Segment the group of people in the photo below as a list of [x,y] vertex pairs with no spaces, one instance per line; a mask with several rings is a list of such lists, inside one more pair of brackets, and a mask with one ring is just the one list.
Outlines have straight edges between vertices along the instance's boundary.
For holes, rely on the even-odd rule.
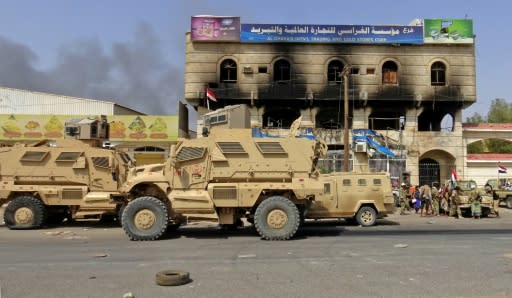
[[[460,197],[464,192],[460,187],[451,183],[439,187],[435,185],[431,186],[427,184],[421,186],[409,186],[402,182],[399,194],[400,198],[400,214],[404,215],[406,211],[410,211],[414,210],[416,214],[420,213],[420,216],[436,216],[445,215],[457,218],[462,218],[462,214],[460,206],[461,202]],[[478,219],[482,216],[481,199],[481,194],[473,190],[468,194],[471,198],[471,214],[473,218]],[[486,184],[484,190],[486,195],[493,197],[492,213],[499,218],[499,198],[490,184]]]

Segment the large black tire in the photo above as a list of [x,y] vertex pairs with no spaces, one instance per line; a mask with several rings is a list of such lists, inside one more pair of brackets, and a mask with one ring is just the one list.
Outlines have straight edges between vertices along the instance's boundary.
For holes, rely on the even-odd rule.
[[299,211],[296,205],[286,198],[281,196],[273,196],[263,201],[257,208],[254,217],[254,223],[256,229],[263,239],[270,240],[287,240],[294,236],[298,229],[300,224],[300,216]]
[[126,206],[122,214],[122,226],[125,232],[131,240],[138,241],[142,241],[155,240],[161,237],[166,231],[168,224],[168,217],[167,206],[161,201],[156,198],[148,196],[136,198]]
[[186,284],[190,282],[191,280],[188,272],[180,270],[163,270],[165,271],[161,271],[156,274],[156,284],[162,286],[177,286]]
[[356,220],[358,224],[365,227],[369,226],[373,226],[375,224],[377,217],[377,213],[373,207],[368,206],[364,206],[359,209],[359,210],[356,215]]
[[506,204],[507,208],[512,209],[512,197],[508,196],[507,198],[506,196]]
[[47,213],[44,204],[36,198],[32,196],[27,195],[15,198],[8,203],[4,212],[4,222],[9,229],[34,229],[41,228],[46,222]]

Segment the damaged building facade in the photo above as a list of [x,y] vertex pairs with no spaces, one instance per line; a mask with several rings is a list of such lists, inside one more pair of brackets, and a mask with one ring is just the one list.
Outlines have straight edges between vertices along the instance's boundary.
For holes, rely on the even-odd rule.
[[[185,100],[198,111],[198,118],[212,110],[235,104],[245,104],[249,106],[251,126],[273,131],[286,130],[297,117],[302,116],[301,128],[328,142],[330,154],[325,167],[338,171],[342,169],[344,144],[344,121],[347,116],[349,133],[356,129],[366,129],[374,131],[381,137],[378,141],[393,152],[395,156],[388,156],[371,149],[367,150],[370,158],[368,167],[376,171],[387,170],[396,181],[405,179],[412,184],[440,182],[450,178],[451,169],[464,169],[466,149],[462,136],[462,110],[476,102],[475,49],[471,20],[416,20],[408,25],[325,25],[281,24],[242,24],[239,17],[220,17],[202,16],[192,18],[191,30],[186,37]],[[215,101],[206,99],[206,88],[215,93]],[[345,112],[345,100],[349,102]],[[198,132],[202,124],[199,119]],[[346,144],[354,150],[353,144]]]

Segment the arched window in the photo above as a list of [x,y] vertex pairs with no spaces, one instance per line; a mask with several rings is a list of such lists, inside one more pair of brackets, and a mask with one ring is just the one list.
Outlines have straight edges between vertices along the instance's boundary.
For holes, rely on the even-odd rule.
[[220,68],[220,81],[226,83],[236,83],[237,79],[237,65],[235,61],[231,59],[226,59],[221,63]]
[[291,71],[290,64],[287,60],[282,59],[277,61],[274,64],[273,73],[273,77],[274,81],[278,82],[281,81],[290,81],[291,79]]
[[382,83],[385,84],[396,84],[398,83],[397,78],[397,74],[398,68],[395,62],[391,61],[387,61],[383,64],[382,69]]
[[444,63],[440,62],[436,62],[432,64],[431,69],[431,85],[434,86],[445,86],[446,84],[446,67]]
[[342,62],[338,60],[334,60],[329,63],[327,73],[328,82],[331,83],[335,83],[340,84],[342,80],[341,74],[344,66]]

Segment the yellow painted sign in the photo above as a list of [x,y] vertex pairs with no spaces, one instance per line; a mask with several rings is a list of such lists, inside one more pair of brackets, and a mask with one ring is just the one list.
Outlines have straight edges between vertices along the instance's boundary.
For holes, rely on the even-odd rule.
[[[17,114],[5,115],[0,115],[0,140],[11,140],[15,141],[49,139],[60,139],[65,137],[65,123],[75,119],[99,119],[99,116],[77,115],[35,115]],[[152,116],[130,115],[124,115],[120,116],[107,116],[107,121],[110,125],[109,134],[109,140],[114,141],[146,142],[151,141],[176,141],[178,136],[178,116]]]

